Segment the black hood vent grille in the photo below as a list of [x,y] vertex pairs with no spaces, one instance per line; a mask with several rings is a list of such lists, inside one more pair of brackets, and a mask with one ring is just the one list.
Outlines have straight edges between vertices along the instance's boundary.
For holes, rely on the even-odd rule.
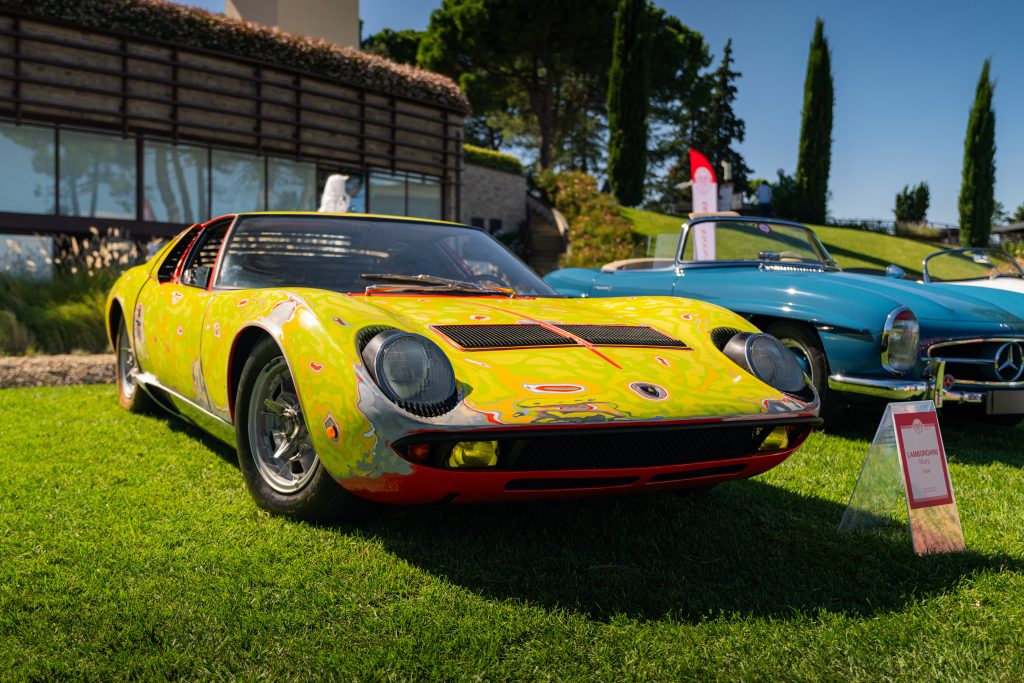
[[609,346],[689,349],[684,342],[668,336],[648,326],[616,325],[573,325],[528,323],[518,324],[440,325],[433,327],[434,331],[446,337],[459,347],[466,350],[488,350],[541,347],[572,346],[582,345],[580,341],[597,346]]

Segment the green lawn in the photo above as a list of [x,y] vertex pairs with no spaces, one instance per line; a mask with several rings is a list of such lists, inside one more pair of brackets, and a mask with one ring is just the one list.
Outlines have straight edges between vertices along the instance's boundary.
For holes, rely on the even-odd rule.
[[[883,269],[890,264],[896,264],[903,268],[909,276],[916,278],[921,275],[922,260],[927,255],[945,247],[925,242],[856,229],[821,226],[811,226],[832,255],[843,268],[860,268]],[[624,216],[632,223],[635,232],[644,236],[653,236],[669,233],[678,234],[680,227],[686,219],[642,210],[623,208]]]
[[0,678],[16,680],[88,679],[241,678],[266,680],[361,679],[864,679],[1020,680],[1024,675],[1020,625],[1024,620],[1024,543],[1020,523],[1024,500],[1024,430],[947,429],[947,442],[969,553],[917,559],[902,528],[836,538],[835,528],[857,475],[877,415],[855,419],[844,434],[814,435],[802,451],[766,476],[722,486],[701,497],[664,495],[525,506],[454,507],[407,510],[358,526],[320,528],[269,517],[251,503],[229,450],[170,419],[130,415],[117,408],[113,386],[0,390],[0,456],[5,464],[0,494]]

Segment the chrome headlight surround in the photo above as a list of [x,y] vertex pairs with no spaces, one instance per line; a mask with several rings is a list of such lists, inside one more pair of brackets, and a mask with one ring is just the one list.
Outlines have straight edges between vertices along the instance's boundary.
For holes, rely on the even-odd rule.
[[904,306],[900,306],[889,312],[882,330],[880,350],[882,365],[887,371],[898,374],[904,374],[913,370],[918,361],[918,349],[920,338],[920,326],[916,317],[910,309]]
[[408,412],[425,417],[437,417],[452,410],[457,403],[457,387],[453,366],[437,344],[424,336],[390,328],[375,335],[362,349],[361,356],[374,381],[389,400]]
[[727,357],[766,384],[781,392],[798,395],[804,392],[808,385],[808,380],[795,356],[776,338],[770,334],[744,332],[735,335],[727,342],[722,350]]

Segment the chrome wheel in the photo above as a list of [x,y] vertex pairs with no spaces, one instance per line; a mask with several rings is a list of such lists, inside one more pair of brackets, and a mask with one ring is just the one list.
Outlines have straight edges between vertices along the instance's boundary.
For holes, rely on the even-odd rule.
[[317,469],[319,462],[310,440],[292,379],[285,358],[278,356],[267,363],[254,382],[248,409],[248,433],[252,456],[261,477],[271,488],[280,493],[288,494],[298,492],[311,480]]
[[131,400],[137,391],[135,358],[128,339],[126,329],[122,326],[117,340],[118,344],[117,354],[119,391],[125,399]]

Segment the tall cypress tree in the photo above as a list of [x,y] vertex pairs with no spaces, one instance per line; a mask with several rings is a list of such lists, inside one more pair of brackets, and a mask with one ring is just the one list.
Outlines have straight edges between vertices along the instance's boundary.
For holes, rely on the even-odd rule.
[[649,83],[649,60],[647,28],[647,0],[620,0],[616,15],[608,93],[608,175],[612,190],[621,203],[628,206],[634,206],[643,200],[647,161],[647,106]]
[[987,246],[989,239],[994,208],[995,160],[995,116],[992,106],[994,86],[989,76],[990,61],[986,58],[976,89],[976,95],[969,117],[964,146],[964,157],[961,189],[959,199],[960,237],[962,246]]
[[826,216],[831,153],[834,94],[833,84],[831,75],[829,46],[823,32],[823,20],[817,17],[809,54],[806,77],[796,178],[799,218],[807,222],[822,223]]

